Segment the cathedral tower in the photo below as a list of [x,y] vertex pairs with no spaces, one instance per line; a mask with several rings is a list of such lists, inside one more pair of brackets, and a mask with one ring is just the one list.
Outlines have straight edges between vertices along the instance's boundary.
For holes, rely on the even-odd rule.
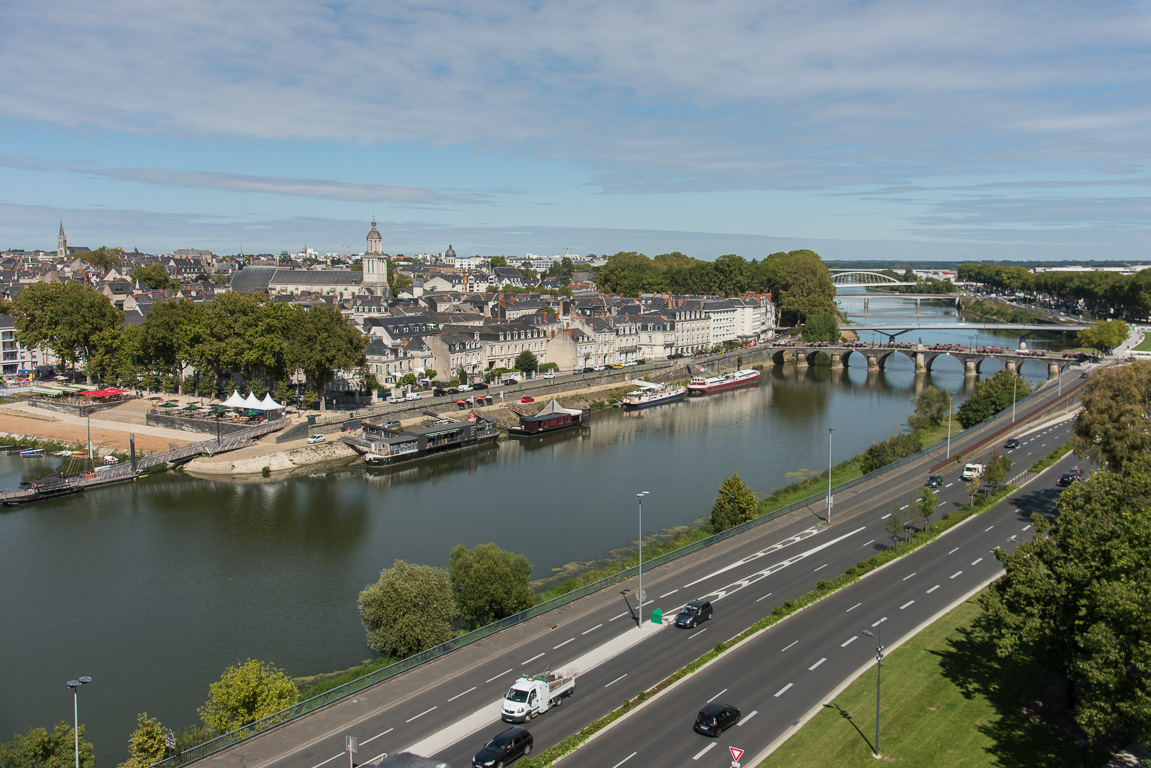
[[387,258],[382,249],[382,237],[377,228],[377,222],[373,219],[371,229],[367,236],[366,248],[362,261],[362,283],[363,287],[370,290],[376,295],[386,296],[388,288],[387,273]]
[[66,259],[68,255],[66,238],[61,219],[57,241],[57,257],[60,258]]

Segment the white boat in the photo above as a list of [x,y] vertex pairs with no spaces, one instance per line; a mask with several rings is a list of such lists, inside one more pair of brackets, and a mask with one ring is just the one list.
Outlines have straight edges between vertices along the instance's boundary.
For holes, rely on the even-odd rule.
[[694,393],[707,393],[725,390],[742,386],[747,386],[757,383],[761,373],[754,369],[744,369],[716,376],[709,376],[701,375],[693,377],[688,385],[687,389]]
[[634,410],[684,399],[688,390],[682,386],[656,384],[640,380],[636,380],[631,383],[641,388],[631,392],[621,398],[621,403],[624,408]]
[[20,451],[19,455],[23,458],[39,457],[44,455],[44,449],[40,448],[35,449],[29,449]]

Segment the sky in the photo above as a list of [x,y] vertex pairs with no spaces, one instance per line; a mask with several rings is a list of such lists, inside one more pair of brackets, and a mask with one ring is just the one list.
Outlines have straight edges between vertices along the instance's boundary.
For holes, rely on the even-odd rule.
[[829,260],[1151,260],[1151,2],[860,0],[501,0],[475,1],[141,0],[10,0],[0,5],[0,248],[54,249],[61,221],[71,246],[116,246],[154,253],[201,247],[221,254],[299,251],[361,253],[374,216],[388,254],[440,253],[451,244],[459,255],[684,253],[704,260],[732,252],[750,259],[807,247]]

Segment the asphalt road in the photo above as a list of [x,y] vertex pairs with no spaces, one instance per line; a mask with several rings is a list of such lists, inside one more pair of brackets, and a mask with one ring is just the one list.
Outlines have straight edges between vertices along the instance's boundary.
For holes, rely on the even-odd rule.
[[[891,544],[883,528],[886,515],[915,501],[930,466],[944,455],[941,445],[935,458],[892,470],[880,480],[837,494],[833,526],[821,521],[822,507],[762,526],[644,575],[645,616],[658,606],[669,619],[687,600],[709,596],[715,604],[715,618],[694,630],[635,625],[634,579],[470,646],[202,761],[246,768],[314,768],[346,762],[345,735],[355,735],[360,743],[355,764],[404,750],[435,757],[456,768],[466,767],[482,744],[506,726],[499,721],[498,702],[518,675],[574,667],[578,674],[576,694],[529,724],[538,751],[556,743],[763,617],[777,604],[803,594]],[[564,761],[610,767],[630,757],[631,765],[655,764],[663,755],[677,763],[693,759],[731,762],[727,751],[691,732],[693,715],[705,701],[718,697],[744,709],[743,723],[732,731],[754,755],[869,658],[875,647],[855,639],[857,631],[883,619],[888,647],[961,595],[998,573],[991,546],[1011,546],[1010,536],[1026,536],[1026,513],[1007,503],[923,549],[745,643],[716,666],[653,701]],[[1010,454],[1017,474],[1067,439],[1071,428],[1066,424],[1022,437],[1022,445]],[[966,500],[957,464],[944,471],[940,513]],[[996,447],[1013,434],[1002,422],[951,446],[952,455],[993,434]],[[1047,496],[1026,491],[1019,497],[1028,504],[1051,505]],[[972,457],[986,458],[990,444],[972,452]],[[1031,409],[1020,409],[1019,424],[1026,423]],[[1076,374],[1068,374],[1063,388],[1078,382]]]

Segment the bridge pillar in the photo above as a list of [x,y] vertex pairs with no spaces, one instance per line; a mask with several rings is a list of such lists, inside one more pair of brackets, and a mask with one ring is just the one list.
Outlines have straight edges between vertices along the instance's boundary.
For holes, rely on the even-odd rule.
[[977,364],[976,360],[970,358],[964,361],[964,376],[978,376]]
[[830,364],[832,369],[841,369],[844,367],[841,353],[837,352],[829,352],[828,354],[831,362]]
[[1060,367],[1058,363],[1051,362],[1048,366],[1048,379],[1059,377],[1058,376],[1060,372]]
[[1019,362],[1013,359],[1009,359],[1004,361],[1005,367],[1010,373],[1014,374],[1018,373]]
[[805,368],[809,366],[807,355],[804,350],[797,350],[795,354],[795,363],[798,368]]
[[863,305],[863,309],[865,313],[868,311],[869,303],[869,298],[865,297]]
[[917,351],[915,354],[915,373],[925,373],[927,369],[925,358],[925,353],[921,351]]
[[878,356],[874,355],[866,355],[868,363],[867,368],[868,371],[875,371],[879,370]]
[[916,300],[916,314],[918,315],[920,314],[921,302],[921,298],[917,297]]

